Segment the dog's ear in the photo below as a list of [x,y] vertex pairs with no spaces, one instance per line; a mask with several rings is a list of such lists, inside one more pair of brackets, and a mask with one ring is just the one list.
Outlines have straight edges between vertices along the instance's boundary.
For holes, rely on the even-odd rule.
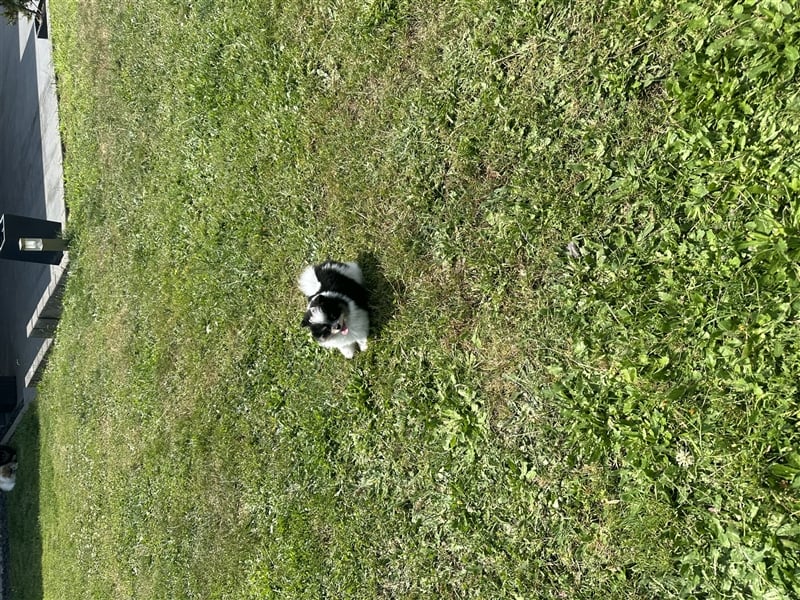
[[310,327],[310,313],[306,312],[301,323],[301,327]]

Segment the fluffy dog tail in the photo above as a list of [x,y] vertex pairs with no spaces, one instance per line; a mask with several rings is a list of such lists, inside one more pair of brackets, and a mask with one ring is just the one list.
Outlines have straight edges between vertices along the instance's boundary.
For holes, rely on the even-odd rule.
[[319,292],[321,285],[316,275],[314,266],[308,266],[301,274],[298,280],[298,285],[301,291],[309,298]]

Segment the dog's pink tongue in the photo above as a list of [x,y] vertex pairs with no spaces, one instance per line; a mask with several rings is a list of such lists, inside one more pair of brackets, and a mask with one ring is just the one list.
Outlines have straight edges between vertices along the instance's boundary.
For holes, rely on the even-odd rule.
[[347,327],[345,327],[341,329],[340,332],[342,335],[347,335],[348,331],[349,331]]

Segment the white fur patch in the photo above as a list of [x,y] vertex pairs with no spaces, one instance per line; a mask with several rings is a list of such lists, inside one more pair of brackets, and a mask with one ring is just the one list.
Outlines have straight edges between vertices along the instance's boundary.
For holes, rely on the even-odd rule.
[[324,311],[320,307],[316,306],[310,309],[310,314],[309,321],[316,324],[319,323],[323,323],[327,321],[327,317]]
[[301,274],[298,280],[298,285],[301,291],[308,297],[312,297],[319,292],[321,285],[316,276],[313,266],[308,266]]

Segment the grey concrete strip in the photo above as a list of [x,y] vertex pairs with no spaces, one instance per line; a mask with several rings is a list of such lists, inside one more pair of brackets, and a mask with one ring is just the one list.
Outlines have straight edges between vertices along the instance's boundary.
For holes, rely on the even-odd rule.
[[[49,39],[38,39],[31,19],[21,18],[16,26],[8,23],[0,16],[0,212],[58,221],[64,225],[66,221],[61,145],[51,43]],[[60,277],[62,269],[54,266],[0,259],[0,375],[17,375],[19,403],[33,396],[23,390],[27,378],[43,354],[44,340],[28,337],[27,325],[36,312],[42,298]]]
[[[28,337],[38,337],[32,334],[42,319],[59,322],[62,310],[62,304],[68,272],[69,260],[68,254],[65,254],[61,264],[57,266],[53,277],[50,284],[42,296],[33,314],[29,320],[26,327],[26,333]],[[54,337],[51,335],[45,337]]]

